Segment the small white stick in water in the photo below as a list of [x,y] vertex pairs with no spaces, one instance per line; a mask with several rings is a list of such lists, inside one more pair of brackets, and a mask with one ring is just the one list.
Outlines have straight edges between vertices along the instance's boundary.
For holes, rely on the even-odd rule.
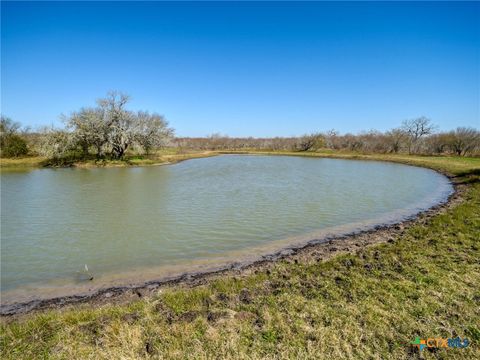
[[89,270],[88,269],[87,264],[85,264],[85,271],[88,272]]

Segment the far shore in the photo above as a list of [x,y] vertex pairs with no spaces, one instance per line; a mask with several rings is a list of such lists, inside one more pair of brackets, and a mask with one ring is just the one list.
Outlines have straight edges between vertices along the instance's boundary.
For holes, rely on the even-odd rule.
[[217,153],[212,151],[193,151],[185,153],[174,151],[161,151],[151,155],[133,155],[127,156],[122,160],[98,159],[77,160],[70,162],[58,165],[52,160],[45,157],[37,156],[31,156],[15,158],[0,158],[0,169],[8,170],[13,169],[51,168],[66,167],[88,168],[115,167],[150,166],[163,165],[170,164],[190,159],[207,157],[217,155]]
[[387,154],[335,151],[328,149],[301,152],[297,151],[264,151],[244,149],[240,150],[226,150],[186,151],[168,148],[149,155],[127,155],[124,160],[92,159],[81,161],[75,161],[67,164],[53,165],[49,159],[39,156],[34,156],[15,158],[0,158],[0,169],[4,170],[66,167],[89,168],[120,167],[155,166],[172,164],[191,159],[202,158],[226,154],[277,155],[330,158],[385,161],[425,167],[445,173],[443,170],[448,162],[448,167],[456,172],[469,171],[473,167],[480,169],[480,157],[443,156],[396,154]]

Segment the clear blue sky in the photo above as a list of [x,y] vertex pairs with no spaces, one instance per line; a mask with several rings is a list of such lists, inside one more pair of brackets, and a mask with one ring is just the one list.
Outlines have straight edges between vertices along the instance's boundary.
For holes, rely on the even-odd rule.
[[215,132],[236,136],[287,136],[335,128],[343,132],[374,129],[385,130],[399,125],[403,119],[424,115],[430,117],[443,130],[465,125],[480,128],[480,3],[284,3],[244,3],[72,2],[2,2],[1,47],[2,113],[24,124],[33,126],[53,124],[60,125],[59,115],[89,105],[111,89],[123,90],[132,96],[131,108],[163,113],[180,136],[201,136]]

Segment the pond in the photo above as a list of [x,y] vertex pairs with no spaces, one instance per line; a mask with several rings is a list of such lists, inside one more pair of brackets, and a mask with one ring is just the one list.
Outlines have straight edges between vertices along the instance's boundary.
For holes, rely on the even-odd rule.
[[[251,261],[284,248],[327,236],[371,228],[375,225],[400,221],[445,200],[452,191],[452,186],[446,177],[428,169],[383,162],[276,156],[226,155],[186,161],[174,165],[132,168],[54,169],[41,169],[26,171],[3,171],[1,175],[1,287],[3,303],[89,291],[108,286],[135,284],[148,280],[168,277],[187,271],[201,271],[233,262]],[[85,280],[85,264],[94,277],[92,281]]]

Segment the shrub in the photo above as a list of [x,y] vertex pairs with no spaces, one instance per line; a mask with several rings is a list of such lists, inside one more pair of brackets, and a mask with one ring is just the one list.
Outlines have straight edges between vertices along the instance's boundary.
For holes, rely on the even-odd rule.
[[26,141],[18,135],[12,134],[2,139],[1,144],[1,153],[2,157],[16,157],[28,154],[28,149]]

